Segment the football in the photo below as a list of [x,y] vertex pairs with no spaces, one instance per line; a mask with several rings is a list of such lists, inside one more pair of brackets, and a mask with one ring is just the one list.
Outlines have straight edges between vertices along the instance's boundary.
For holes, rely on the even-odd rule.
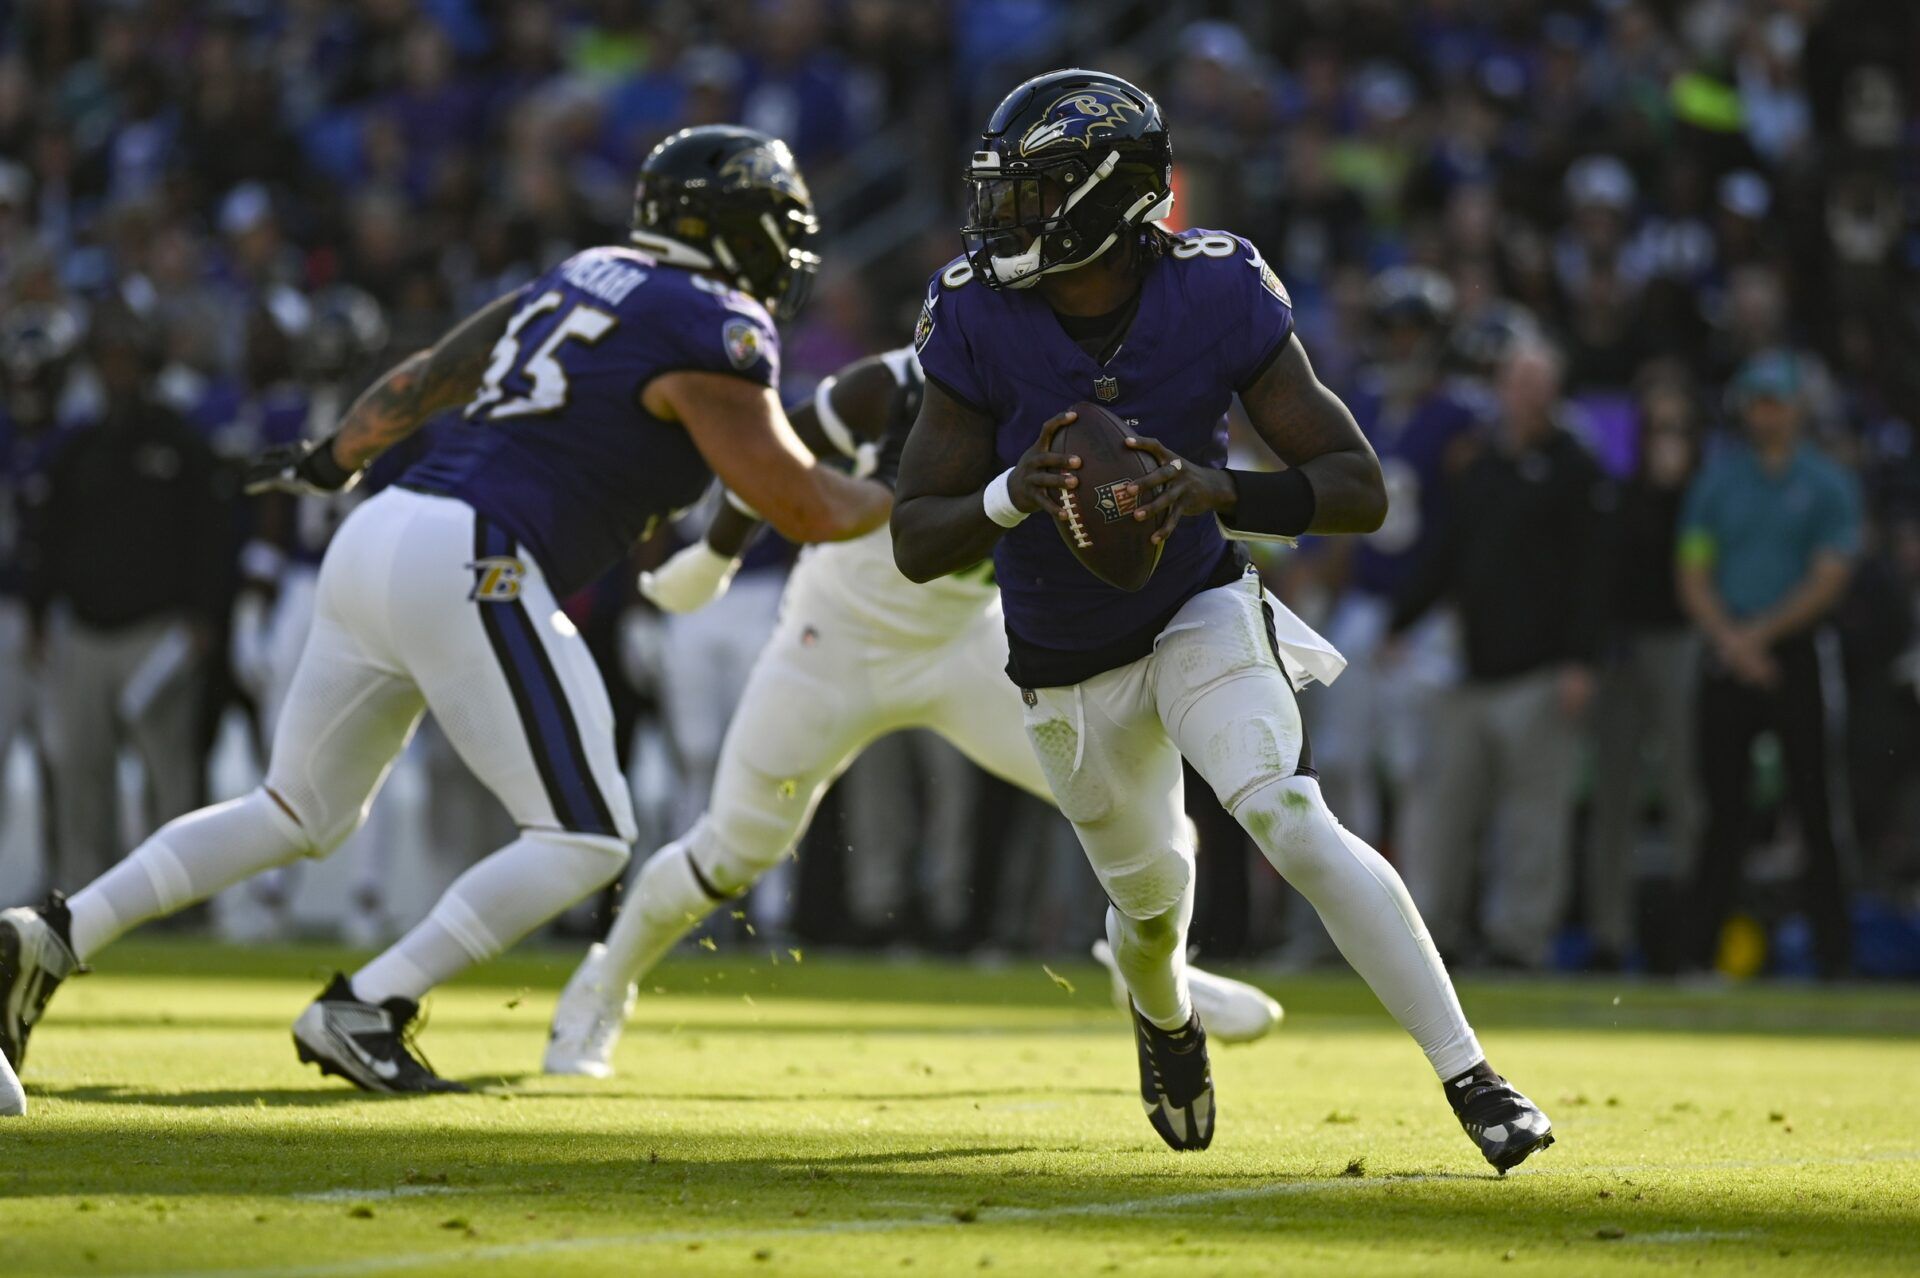
[[1158,521],[1134,519],[1135,497],[1126,487],[1157,466],[1150,454],[1127,447],[1125,440],[1133,433],[1114,412],[1085,400],[1072,406],[1077,418],[1057,431],[1051,451],[1080,457],[1079,486],[1060,495],[1064,517],[1055,521],[1059,532],[1080,562],[1093,574],[1109,584],[1130,592],[1143,588],[1156,569],[1163,547],[1150,539]]

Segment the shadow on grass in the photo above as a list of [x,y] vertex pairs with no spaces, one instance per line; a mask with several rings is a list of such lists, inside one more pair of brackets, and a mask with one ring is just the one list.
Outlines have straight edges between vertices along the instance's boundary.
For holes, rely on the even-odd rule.
[[[800,1038],[865,1036],[883,1038],[937,1035],[987,1039],[1004,1035],[1029,1035],[1106,1037],[1113,1033],[1126,1034],[1128,1026],[1117,1009],[1106,1019],[1103,1009],[1069,1008],[1057,1023],[1025,1017],[1007,1025],[957,1025],[952,1019],[915,1021],[890,1018],[885,1023],[821,1018],[798,1023],[706,1014],[697,1019],[677,1018],[655,1006],[628,1024],[629,1033],[691,1037],[734,1034]],[[286,1032],[304,1004],[295,1001],[284,1015],[211,1015],[157,1011],[151,1014],[53,1011],[48,1022],[52,1034],[64,1029],[139,1031]],[[464,1033],[534,1034],[543,1039],[548,1027],[544,1004],[534,1014],[518,1016],[476,1016],[466,1011],[448,1015],[441,1026]],[[1088,1011],[1103,1012],[1103,1020],[1088,1019]]]
[[343,1085],[317,1084],[309,1089],[270,1087],[251,1089],[165,1090],[133,1085],[107,1084],[65,1086],[40,1084],[27,1079],[25,1086],[29,1096],[85,1104],[135,1105],[146,1107],[197,1107],[268,1108],[333,1106],[346,1102],[364,1102],[376,1100],[406,1101],[418,1098],[376,1095]]
[[[1920,1038],[1920,985],[1851,986],[1753,985],[1706,993],[1620,977],[1481,980],[1469,976],[1460,983],[1463,1003],[1481,1028],[1568,1028],[1577,1030]],[[992,1031],[991,1009],[1060,1012],[1067,1032],[1098,1032],[1098,1026],[1067,1024],[1067,1014],[1108,1008],[1108,976],[1090,964],[1032,957],[991,969],[960,963],[812,955],[801,965],[743,952],[709,955],[697,952],[671,959],[648,979],[642,1017],[666,1025],[683,999],[731,1001],[744,994],[771,1004],[803,1000],[877,1006],[980,1007]],[[131,942],[107,954],[100,971],[115,981],[321,982],[329,971],[357,966],[355,957],[341,950],[310,946],[243,948],[169,938]],[[1292,1016],[1387,1026],[1386,1014],[1360,980],[1345,971],[1276,977],[1241,973],[1279,998]],[[558,991],[578,956],[572,951],[532,947],[505,956],[452,985],[450,993],[507,999]],[[810,1018],[803,1022],[754,1022],[754,1033],[801,1036],[820,1034],[952,1032],[952,1021],[867,1026]],[[93,1024],[141,1024],[135,1017],[118,1023],[108,1014]],[[288,1004],[289,1020],[304,1000],[296,995]],[[1068,979],[1072,993],[1056,984],[1055,973]],[[208,1025],[244,1023],[209,1016]]]
[[[1115,1097],[1112,1087],[1013,1087],[933,1091],[843,1092],[822,1088],[800,1091],[759,1090],[721,1093],[694,1093],[664,1089],[598,1088],[585,1085],[565,1090],[521,1091],[514,1085],[544,1077],[537,1074],[471,1074],[460,1078],[476,1095],[517,1102],[630,1100],[765,1105],[819,1102],[906,1105],[967,1100],[1044,1100],[1050,1097],[1079,1096]],[[385,1101],[410,1104],[431,1104],[434,1098],[373,1093],[330,1081],[315,1083],[311,1090],[281,1087],[169,1090],[120,1084],[48,1085],[26,1081],[29,1096],[83,1104],[252,1109],[336,1105],[345,1102]]]
[[[412,1243],[457,1259],[463,1243],[434,1229],[450,1210],[442,1195],[459,1195],[458,1219],[495,1241],[536,1235],[633,1250],[705,1237],[742,1246],[856,1228],[868,1238],[834,1240],[850,1259],[872,1252],[874,1230],[961,1230],[976,1224],[1038,1236],[1068,1230],[1092,1245],[1165,1246],[1169,1232],[1192,1228],[1205,1245],[1248,1242],[1298,1249],[1331,1246],[1452,1251],[1493,1264],[1505,1248],[1554,1248],[1572,1273],[1609,1248],[1707,1238],[1722,1261],[1735,1249],[1758,1259],[1790,1247],[1802,1272],[1864,1259],[1891,1261],[1911,1248],[1913,1211],[1861,1187],[1780,1170],[1772,1176],[1650,1167],[1631,1175],[1539,1160],[1539,1171],[1506,1179],[1412,1166],[1354,1176],[1333,1165],[1238,1166],[1121,1142],[1108,1149],[960,1139],[945,1147],[895,1133],[861,1140],[870,1147],[849,1151],[847,1133],[789,1129],[760,1135],[552,1131],[442,1126],[423,1108],[420,1126],[384,1131],[318,1126],[304,1132],[223,1127],[174,1138],[108,1123],[58,1136],[22,1131],[20,1153],[0,1176],[0,1220],[11,1198],[26,1212],[46,1213],[53,1195],[142,1200],[231,1200],[234,1212],[323,1221],[350,1212],[346,1199],[399,1189],[422,1196],[384,1198],[377,1213],[385,1228],[412,1229]],[[329,1236],[302,1256],[303,1262],[356,1254],[354,1239]],[[101,1215],[88,1227],[110,1231],[121,1217]]]

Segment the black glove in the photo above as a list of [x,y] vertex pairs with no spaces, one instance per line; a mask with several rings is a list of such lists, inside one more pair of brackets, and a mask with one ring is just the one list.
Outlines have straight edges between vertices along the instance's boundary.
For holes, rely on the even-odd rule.
[[324,495],[345,491],[357,481],[360,472],[347,470],[333,457],[332,438],[270,449],[248,464],[242,476],[243,491],[249,495],[274,492],[310,495]]

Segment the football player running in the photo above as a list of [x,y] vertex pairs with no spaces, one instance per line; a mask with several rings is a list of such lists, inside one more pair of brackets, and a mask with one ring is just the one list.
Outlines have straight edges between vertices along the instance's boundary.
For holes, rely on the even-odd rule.
[[330,852],[357,827],[425,709],[431,709],[469,768],[501,799],[521,834],[457,879],[418,926],[350,978],[338,974],[293,1026],[298,1057],[366,1089],[387,1092],[458,1091],[409,1049],[419,999],[432,987],[498,952],[623,871],[635,832],[630,797],[616,760],[608,696],[588,650],[557,603],[601,575],[662,517],[695,501],[716,473],[785,535],[802,542],[859,536],[885,521],[889,490],[817,464],[796,439],[776,396],[780,350],[773,319],[798,307],[819,261],[805,246],[816,229],[808,190],[784,143],[748,129],[708,125],[671,136],[640,167],[630,247],[591,248],[485,308],[384,376],[353,405],[330,440],[263,457],[251,473],[252,490],[337,490],[438,411],[465,405],[464,422],[390,488],[358,507],[334,536],[321,566],[312,632],[280,715],[265,784],[245,797],[176,819],[71,899],[0,913],[0,1050],[16,1067],[52,990],[122,933],[267,868]]
[[[865,537],[804,550],[785,590],[779,624],[756,662],[726,735],[707,811],[686,834],[648,859],[630,884],[608,940],[591,948],[557,1004],[544,1066],[548,1073],[606,1077],[640,978],[717,906],[744,893],[796,846],[829,786],[871,742],[889,733],[922,726],[943,735],[977,765],[1048,802],[1053,800],[1024,731],[1019,693],[1004,677],[1008,642],[987,563],[920,586],[900,576],[884,529]],[[812,401],[791,415],[798,434],[820,455],[842,454],[860,470],[873,463],[879,439],[902,436],[918,414],[924,383],[912,350],[904,348],[856,362],[821,383]],[[642,592],[669,612],[694,611],[722,594],[759,522],[729,503],[715,517],[704,540],[642,577]],[[1257,1039],[1279,1022],[1279,1005],[1254,987],[1193,969],[1193,1000],[1225,1042]]]
[[[1181,757],[1189,759],[1282,875],[1314,905],[1340,950],[1427,1055],[1461,1124],[1489,1162],[1503,1172],[1552,1140],[1547,1117],[1489,1067],[1411,899],[1389,863],[1332,817],[1316,783],[1294,693],[1311,678],[1332,679],[1340,657],[1263,589],[1226,530],[1258,536],[1367,532],[1381,525],[1387,504],[1378,461],[1345,406],[1317,381],[1296,334],[1286,290],[1246,240],[1210,230],[1171,233],[1155,223],[1172,210],[1170,142],[1158,105],[1132,83],[1098,72],[1064,69],[1022,83],[995,110],[965,175],[971,206],[964,254],[932,278],[916,337],[928,390],[903,455],[892,527],[897,564],[908,578],[926,582],[992,556],[1010,638],[1009,676],[1023,691],[1026,727],[1062,812],[1070,818],[1109,899],[1108,938],[1132,996],[1142,1101],[1153,1127],[1173,1149],[1206,1148],[1217,1119],[1204,1028],[1192,1004],[1184,950],[1193,897],[1193,849],[1181,817]],[[1163,550],[1157,570],[1137,593],[1111,588],[1081,565],[1043,512],[1061,517],[1057,493],[1077,487],[1078,460],[1048,447],[1069,405],[1093,395],[1122,416],[1156,464],[1130,495]],[[1225,469],[1224,415],[1237,392],[1256,431],[1289,468],[1272,474]]]

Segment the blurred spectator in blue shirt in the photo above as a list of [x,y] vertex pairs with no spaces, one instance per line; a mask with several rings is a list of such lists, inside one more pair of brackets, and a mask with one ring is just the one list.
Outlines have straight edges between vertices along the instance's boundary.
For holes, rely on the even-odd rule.
[[1709,458],[1687,496],[1679,545],[1679,588],[1683,605],[1708,642],[1698,700],[1701,777],[1708,814],[1693,879],[1689,924],[1696,942],[1692,962],[1712,966],[1722,925],[1733,906],[1742,864],[1753,841],[1753,744],[1762,732],[1772,731],[1779,739],[1802,844],[1804,899],[1814,929],[1819,970],[1830,978],[1850,971],[1851,949],[1830,785],[1829,699],[1823,684],[1838,675],[1838,646],[1821,636],[1822,627],[1842,597],[1861,544],[1861,503],[1857,480],[1802,437],[1807,379],[1795,355],[1774,350],[1744,365],[1728,391],[1746,437],[1726,443]]

